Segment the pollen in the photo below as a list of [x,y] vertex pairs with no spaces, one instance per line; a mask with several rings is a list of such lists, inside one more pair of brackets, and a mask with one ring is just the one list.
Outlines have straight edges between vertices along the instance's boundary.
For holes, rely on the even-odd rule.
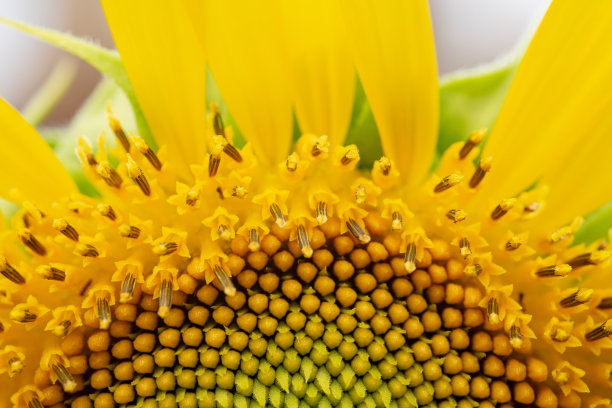
[[0,323],[5,340],[0,349],[0,375],[7,375],[16,408],[142,406],[146,407],[353,406],[371,407],[584,406],[609,391],[610,369],[597,359],[612,347],[612,295],[600,274],[612,256],[599,244],[571,246],[579,221],[536,235],[529,224],[538,217],[543,200],[537,195],[475,201],[495,161],[487,156],[472,164],[486,130],[478,130],[443,154],[440,167],[449,171],[432,177],[418,190],[396,182],[401,176],[387,156],[375,161],[370,177],[357,168],[360,157],[357,146],[336,146],[325,136],[306,134],[297,141],[294,152],[278,164],[260,163],[249,148],[238,149],[214,104],[208,116],[211,137],[209,155],[192,168],[194,180],[180,182],[162,148],[157,154],[141,137],[125,131],[109,107],[107,117],[121,149],[106,151],[101,143],[96,153],[83,138],[78,149],[84,172],[100,192],[99,200],[75,194],[39,211],[36,203],[25,203],[14,219],[16,229],[0,255],[2,303],[7,306]]

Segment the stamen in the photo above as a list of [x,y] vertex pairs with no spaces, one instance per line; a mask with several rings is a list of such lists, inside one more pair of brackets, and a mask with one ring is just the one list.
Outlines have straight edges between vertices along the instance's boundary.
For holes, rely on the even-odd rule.
[[509,341],[513,348],[515,349],[519,349],[522,347],[523,343],[523,335],[521,332],[519,327],[515,325],[512,325],[509,331]]
[[232,145],[229,142],[225,144],[223,148],[223,152],[235,161],[239,163],[240,163],[244,160],[243,159],[240,153],[237,149],[237,148]]
[[231,238],[231,233],[227,225],[221,223],[218,227],[217,233],[222,240],[229,241]]
[[512,199],[503,200],[500,204],[498,204],[492,212],[490,217],[494,220],[496,220],[500,218],[506,214],[507,212],[513,208],[516,202],[516,199],[512,198]]
[[555,327],[551,333],[550,332],[550,336],[553,341],[563,343],[569,340],[571,336],[571,334],[565,330],[561,328]]
[[164,256],[169,255],[176,251],[178,248],[178,244],[174,242],[160,242],[158,245],[153,247],[153,253],[160,256]]
[[6,278],[12,282],[21,285],[26,282],[24,277],[11,265],[8,262],[4,256],[0,254],[0,273]]
[[125,277],[123,281],[121,286],[120,297],[120,303],[126,303],[132,299],[135,291],[135,287],[136,279],[133,273],[128,272]]
[[145,141],[144,139],[129,132],[129,135],[136,148],[149,162],[157,171],[161,170],[162,164],[159,159],[155,153]]
[[215,133],[215,135],[223,136],[224,137],[226,136],[223,121],[221,115],[219,114],[217,105],[214,102],[210,104],[210,110],[212,115],[212,121],[213,129]]
[[61,282],[65,281],[66,275],[65,271],[59,269],[52,266],[46,265],[41,265],[35,270],[43,279],[57,281],[61,281]]
[[108,186],[119,189],[123,181],[122,177],[118,174],[116,170],[112,168],[108,162],[101,162],[96,166],[96,171],[102,178]]
[[228,296],[234,296],[236,293],[236,289],[230,278],[223,268],[218,265],[214,265],[214,271],[215,275],[224,292]]
[[354,190],[354,194],[356,202],[356,203],[361,205],[366,203],[367,197],[367,191],[364,185],[358,185]]
[[378,164],[380,170],[382,174],[386,176],[390,173],[392,165],[390,159],[385,156],[384,156],[379,159]]
[[327,222],[328,218],[327,210],[327,206],[326,202],[320,201],[317,204],[316,212],[316,216],[317,222],[321,225]]
[[459,158],[464,159],[472,150],[475,147],[483,140],[485,135],[486,129],[479,129],[481,130],[476,130],[472,132],[462,147],[459,153]]
[[556,264],[558,265],[553,265],[541,268],[536,272],[536,275],[542,277],[562,277],[568,275],[572,271],[572,267],[567,264]]
[[599,309],[612,309],[612,297],[607,297],[602,299],[597,307]]
[[189,190],[186,195],[185,202],[187,205],[191,206],[195,206],[199,199],[201,191],[199,186],[196,185]]
[[514,236],[509,240],[507,241],[505,245],[505,249],[508,251],[513,251],[518,249],[523,244],[523,240],[518,236]]
[[220,155],[216,154],[211,154],[209,157],[208,173],[209,177],[213,177],[217,174],[219,167],[221,159]]
[[24,229],[17,233],[19,237],[23,244],[27,246],[31,250],[35,253],[42,256],[46,255],[47,252],[46,249],[38,239],[27,229]]
[[172,304],[173,293],[172,290],[172,283],[169,279],[164,279],[161,284],[158,314],[161,318],[165,318],[169,314]]
[[411,243],[408,243],[404,260],[404,265],[408,273],[413,273],[416,269],[416,260],[417,248],[415,243],[413,242],[409,242]]
[[561,307],[566,308],[573,307],[588,302],[591,298],[594,292],[592,289],[585,289],[579,288],[577,291],[561,300],[560,303]]
[[232,196],[237,198],[242,199],[246,197],[248,193],[248,190],[245,188],[241,186],[234,186],[232,189]]
[[310,258],[313,254],[313,250],[310,243],[305,227],[302,225],[298,225],[297,230],[297,241],[302,253],[305,258]]
[[297,171],[298,161],[297,157],[293,154],[287,157],[286,164],[286,169],[291,172]]
[[601,250],[599,251],[595,251],[591,253],[585,253],[577,256],[566,262],[574,269],[589,265],[597,265],[606,260],[609,259],[612,253],[609,251],[605,251]]
[[150,186],[148,181],[142,170],[129,154],[127,156],[127,161],[126,165],[128,174],[129,176],[140,189],[145,196],[150,196],[151,192]]
[[311,150],[311,156],[316,157],[323,153],[327,153],[329,149],[329,143],[327,137],[328,136],[320,136],[314,144]]
[[272,203],[269,208],[271,214],[275,222],[280,228],[284,228],[286,226],[286,222],[285,217],[282,212],[280,208],[277,203]]
[[116,214],[113,208],[110,205],[99,203],[96,208],[97,210],[101,215],[106,217],[113,221],[116,219]]
[[121,236],[125,238],[137,239],[142,231],[139,228],[125,224],[122,224],[118,229]]
[[251,252],[254,252],[259,250],[261,246],[260,241],[259,235],[258,234],[257,229],[254,228],[249,230],[249,240],[248,247]]
[[446,217],[455,223],[465,220],[468,214],[464,211],[459,209],[452,209],[447,212]]
[[74,378],[67,369],[62,359],[59,355],[54,354],[50,357],[49,364],[51,368],[66,392],[72,392],[77,388],[77,384]]
[[469,183],[470,188],[476,188],[482,180],[488,171],[490,171],[492,161],[492,157],[488,156],[480,160],[480,161]]
[[24,367],[23,361],[18,357],[16,356],[11,358],[8,361],[8,373],[10,377],[11,377],[22,372]]
[[44,408],[43,404],[40,401],[37,397],[32,397],[27,403],[28,408]]
[[499,309],[499,305],[497,300],[494,296],[488,301],[487,306],[487,314],[489,323],[496,325],[500,323]]
[[65,320],[57,324],[53,330],[53,333],[59,337],[65,337],[68,333],[72,324],[70,320]]
[[359,159],[359,150],[355,148],[348,148],[347,150],[342,157],[340,161],[342,165],[347,165],[353,161]]
[[109,103],[107,106],[107,117],[110,127],[118,140],[126,152],[129,152],[130,148],[130,144],[127,137],[120,124],[117,118],[113,114]]
[[464,269],[464,274],[467,276],[474,277],[478,277],[482,272],[482,268],[480,264],[476,263],[473,264],[469,265],[467,265]]
[[539,202],[533,202],[523,208],[524,213],[531,213],[535,212],[539,210],[542,204]]
[[370,235],[353,219],[349,218],[346,224],[351,234],[362,243],[365,244],[369,243],[371,239]]
[[392,217],[391,230],[394,231],[400,231],[403,227],[403,218],[402,216],[399,212],[395,211],[392,213]]
[[612,333],[612,319],[611,319],[604,322],[597,327],[586,334],[585,337],[587,341],[594,341],[610,336]]
[[99,252],[98,251],[93,245],[88,244],[84,244],[78,243],[75,249],[76,253],[84,257],[88,257],[95,258],[99,256]]
[[439,193],[449,189],[454,186],[460,183],[463,179],[463,175],[456,174],[452,174],[442,179],[434,188],[434,193]]
[[21,323],[31,323],[37,319],[37,315],[33,313],[28,309],[24,307],[20,308],[14,308],[10,311],[9,316],[11,320]]
[[71,225],[63,218],[59,218],[54,220],[52,224],[53,228],[60,232],[65,236],[70,239],[74,241],[78,241],[79,235],[75,228]]
[[466,258],[472,254],[471,247],[469,242],[467,238],[463,237],[462,237],[459,242],[459,246],[461,255],[465,258]]
[[97,316],[99,321],[100,329],[106,330],[110,326],[111,320],[111,314],[110,307],[108,301],[105,297],[101,296],[97,296]]

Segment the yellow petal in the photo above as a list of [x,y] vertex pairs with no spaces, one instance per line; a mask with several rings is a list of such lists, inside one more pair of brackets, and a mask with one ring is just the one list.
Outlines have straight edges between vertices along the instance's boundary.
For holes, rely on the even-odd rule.
[[32,201],[37,205],[44,206],[78,191],[74,182],[52,150],[31,125],[12,107],[5,101],[0,98],[0,159],[0,196],[8,200],[19,202],[25,199]]
[[281,9],[281,3],[276,0],[263,2],[238,0],[210,1],[207,8],[206,33],[206,44],[208,61],[214,78],[232,114],[246,139],[251,142],[258,157],[265,162],[276,163],[286,159],[291,141],[292,129],[292,115],[288,76],[287,72],[288,60],[283,44]]
[[[158,144],[167,146],[169,158],[183,178],[190,178],[189,164],[200,163],[205,155],[206,106],[205,93],[205,63],[202,42],[194,30],[194,26],[203,24],[203,13],[196,15],[187,12],[182,1],[153,2],[142,0],[103,0],[102,4],[117,47],[138,99]],[[198,19],[191,24],[190,18]]]
[[298,0],[283,3],[284,18],[287,28],[287,41],[290,54],[291,81],[295,111],[302,133],[313,133],[317,135],[327,135],[331,143],[343,143],[351,118],[354,97],[355,75],[349,51],[338,27],[336,10],[328,0]]
[[[571,175],[558,176],[549,172],[568,165],[585,166],[592,164],[588,156],[578,164],[576,160],[580,149],[599,133],[611,130],[609,121],[605,120],[612,110],[612,99],[609,91],[612,87],[612,56],[609,45],[612,41],[612,3],[605,0],[590,1],[588,7],[574,1],[556,1],[552,4],[531,43],[519,67],[486,146],[484,154],[494,156],[493,166],[483,185],[482,195],[495,199],[513,196],[530,185],[545,174],[557,180],[558,185]],[[600,143],[600,148],[607,149],[611,147],[610,142]],[[593,176],[583,182],[598,182]],[[607,169],[612,169],[609,159]]]
[[423,0],[340,0],[340,12],[345,23],[357,70],[372,109],[380,134],[384,151],[399,167],[402,176],[410,185],[421,181],[431,166],[436,144],[438,124],[438,84],[434,42],[427,1]]

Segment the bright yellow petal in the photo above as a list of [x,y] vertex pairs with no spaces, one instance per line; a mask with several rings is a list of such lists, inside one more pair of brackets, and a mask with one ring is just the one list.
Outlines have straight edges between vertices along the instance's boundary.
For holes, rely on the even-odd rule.
[[8,200],[19,202],[25,199],[31,201],[40,206],[44,206],[78,191],[74,182],[52,150],[32,126],[12,107],[0,97],[0,143],[2,147],[0,151],[0,196]]
[[[567,1],[554,1],[532,41],[519,67],[486,146],[484,154],[493,156],[493,166],[483,185],[484,195],[495,199],[512,196],[529,186],[549,170],[576,164],[577,152],[596,135],[611,130],[609,121],[605,120],[612,110],[612,99],[609,91],[612,87],[612,54],[609,47],[612,42],[612,3],[606,0],[588,2],[588,7],[579,2]],[[557,179],[556,186],[564,182],[565,178],[549,173],[549,179]],[[592,163],[587,156],[578,166],[588,166]],[[601,149],[610,148],[610,141],[600,144]],[[584,182],[597,182],[594,177],[586,178]],[[602,185],[590,184],[596,189]]]
[[283,45],[281,5],[277,0],[263,2],[239,0],[225,0],[208,2],[206,29],[206,44],[208,60],[212,74],[232,114],[246,139],[251,142],[258,157],[265,162],[276,163],[286,159],[291,141],[292,129],[292,111],[287,71],[288,59]]
[[[183,1],[152,2],[144,0],[102,0],[102,4],[117,47],[138,99],[158,144],[167,146],[170,160],[177,168],[182,177],[190,178],[188,165],[203,161],[206,149],[206,135],[205,64],[202,42],[194,30],[194,25],[202,25],[203,13],[196,15],[186,12]],[[197,20],[190,24],[192,18]]]
[[438,120],[438,84],[434,42],[427,0],[340,0],[340,11],[346,24],[347,34],[351,44],[358,73],[371,106],[380,134],[384,151],[398,166],[403,177],[410,185],[421,181],[431,166],[437,138]]
[[287,39],[290,56],[291,80],[295,110],[302,133],[313,133],[317,135],[327,135],[332,143],[342,143],[346,135],[352,112],[354,97],[355,75],[350,54],[338,25],[336,10],[329,0],[298,0],[283,3],[284,19],[287,26]]

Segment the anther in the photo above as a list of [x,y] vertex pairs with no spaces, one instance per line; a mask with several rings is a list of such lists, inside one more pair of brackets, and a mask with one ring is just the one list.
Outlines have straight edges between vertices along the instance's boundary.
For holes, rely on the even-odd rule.
[[131,134],[132,141],[133,141],[137,149],[149,162],[157,171],[161,170],[162,166],[161,162],[156,154],[145,141],[141,138]]
[[504,200],[499,204],[495,207],[491,214],[491,219],[496,220],[500,218],[513,208],[516,202],[516,199],[512,198],[513,199],[508,199]]
[[86,257],[95,258],[99,256],[99,253],[97,249],[92,245],[88,244],[84,244],[78,243],[75,249],[76,253],[84,257]]
[[470,188],[476,188],[482,180],[488,171],[490,171],[492,161],[492,157],[488,156],[480,160],[480,161],[469,183]]
[[123,181],[121,177],[116,170],[112,168],[108,162],[101,162],[96,166],[96,171],[102,178],[108,186],[119,189]]
[[110,325],[111,321],[111,313],[109,304],[107,299],[102,296],[98,296],[96,300],[97,309],[96,313],[99,321],[100,328],[104,330],[108,329]]
[[117,118],[113,115],[110,104],[107,107],[107,117],[110,127],[118,140],[126,152],[129,152],[130,148],[130,144],[127,137],[120,124]]
[[566,262],[574,269],[584,266],[591,265],[596,265],[610,258],[611,251],[595,251],[591,253],[585,253],[577,256]]
[[249,230],[249,238],[248,247],[251,252],[254,252],[259,250],[261,246],[259,235],[257,229],[254,228]]
[[452,221],[454,223],[456,223],[465,220],[468,214],[464,211],[459,209],[451,209],[446,213],[446,217]]
[[153,253],[160,256],[164,256],[169,255],[176,251],[178,248],[178,244],[174,242],[160,242],[160,243],[153,247]]
[[66,275],[65,271],[48,265],[42,265],[35,269],[37,274],[46,280],[61,281],[65,281]]
[[158,314],[161,318],[165,318],[169,314],[172,304],[173,293],[172,288],[172,283],[169,279],[164,279],[161,283],[159,302]]
[[515,349],[519,349],[522,347],[523,343],[523,335],[521,332],[519,327],[515,325],[512,325],[509,331],[509,341],[513,348]]
[[340,160],[341,164],[346,166],[347,165],[353,161],[359,159],[359,153],[358,149],[354,148],[349,148],[344,154]]
[[188,206],[195,206],[199,199],[201,191],[199,185],[198,187],[197,185],[193,187],[186,193],[185,202]]
[[464,159],[472,150],[475,147],[483,140],[485,135],[486,129],[479,129],[481,130],[476,130],[472,132],[462,147],[459,153],[459,158]]
[[550,332],[550,337],[553,341],[561,343],[567,342],[570,339],[571,335],[569,332],[564,329],[556,327]]
[[126,224],[122,224],[122,225],[118,227],[119,232],[121,236],[125,238],[136,239],[140,236],[141,231],[138,227],[132,226]]
[[230,278],[224,269],[218,265],[214,265],[214,271],[215,275],[224,292],[228,296],[234,296],[236,293],[236,289]]
[[33,396],[27,402],[27,407],[30,408],[44,408],[43,404],[41,402],[38,398]]
[[316,212],[316,216],[317,222],[321,225],[327,222],[328,218],[327,209],[327,204],[323,201],[319,201],[317,204]]
[[597,327],[586,334],[585,337],[587,341],[594,341],[610,336],[612,333],[612,318],[602,323]]
[[397,211],[392,212],[392,217],[391,230],[394,231],[398,231],[402,230],[403,226],[403,218],[401,214]]
[[275,222],[280,228],[284,228],[286,225],[286,219],[277,203],[272,203],[269,208],[270,213],[272,216]]
[[49,364],[54,373],[66,392],[72,392],[77,388],[77,384],[74,378],[67,369],[64,363],[62,358],[58,355],[55,354],[50,357]]
[[367,191],[364,185],[359,185],[355,187],[354,192],[355,200],[357,204],[365,204],[367,199]]
[[34,321],[37,319],[37,315],[26,308],[13,308],[9,314],[9,318],[14,321],[21,323],[29,323]]
[[57,324],[53,330],[53,333],[59,337],[63,337],[67,336],[68,333],[72,324],[70,320],[65,320]]
[[556,264],[558,265],[553,265],[541,268],[536,271],[536,275],[542,277],[562,277],[568,275],[572,270],[571,266],[567,264]]
[[220,224],[217,229],[217,233],[222,240],[229,241],[231,238],[231,233],[227,225],[223,224]]
[[133,273],[128,272],[125,277],[122,283],[120,293],[120,302],[123,303],[130,301],[133,297],[135,290],[136,279]]
[[293,172],[297,170],[298,162],[298,161],[297,157],[293,154],[291,155],[289,155],[286,160],[286,168],[288,171]]
[[19,237],[23,244],[35,253],[42,256],[46,255],[47,252],[46,249],[38,239],[27,229],[24,229],[17,233]]
[[150,186],[148,181],[142,170],[128,153],[127,158],[126,168],[127,166],[127,172],[129,176],[140,189],[145,196],[150,196],[151,192]]
[[365,244],[369,243],[371,239],[370,235],[353,219],[349,218],[346,222],[347,227],[351,234],[362,243]]
[[459,240],[459,247],[461,255],[465,258],[466,258],[472,254],[472,252],[470,244],[467,238],[463,237]]
[[592,289],[585,289],[579,288],[577,291],[561,300],[560,303],[561,307],[566,308],[573,307],[588,302],[591,298],[594,292]]
[[463,175],[456,174],[452,174],[442,179],[434,188],[434,193],[439,193],[449,189],[454,186],[460,183],[463,179]]
[[8,361],[8,373],[11,377],[22,372],[24,367],[23,361],[18,357],[17,356],[10,358]]
[[464,274],[471,277],[478,277],[482,272],[482,268],[480,264],[476,263],[475,264],[467,265],[464,269]]
[[612,297],[605,297],[607,298],[602,298],[600,302],[597,307],[599,309],[612,309]]
[[416,269],[416,260],[417,248],[415,243],[413,242],[409,242],[411,243],[408,243],[404,259],[404,265],[408,273],[413,273]]
[[297,230],[297,241],[301,251],[305,258],[310,258],[313,254],[313,250],[310,243],[305,227],[302,225],[298,225]]
[[96,208],[97,210],[101,215],[106,217],[113,221],[116,219],[116,214],[114,210],[110,205],[101,203],[99,204],[98,204]]
[[240,163],[244,160],[243,159],[240,153],[237,148],[232,145],[228,142],[223,147],[223,152],[236,162]]
[[218,111],[218,107],[217,106],[214,102],[210,104],[210,109],[212,116],[212,121],[213,129],[215,133],[215,135],[217,135],[225,137],[226,135],[222,117],[221,116]]
[[71,225],[63,218],[59,218],[54,220],[52,224],[53,228],[61,233],[68,238],[74,241],[78,241],[79,235],[75,228]]
[[523,244],[523,240],[519,237],[517,236],[513,236],[512,238],[507,241],[505,245],[505,249],[508,251],[513,251],[518,249]]
[[242,199],[246,197],[248,193],[248,190],[245,188],[241,186],[234,186],[232,189],[232,196],[237,198]]
[[541,206],[541,203],[539,202],[533,202],[529,204],[523,207],[525,208],[523,209],[524,213],[533,213],[539,210]]
[[499,305],[497,300],[494,296],[488,301],[487,306],[487,315],[489,323],[493,324],[494,325],[499,324],[500,320],[499,311]]
[[378,165],[380,170],[382,174],[386,176],[390,173],[392,165],[390,159],[385,156],[384,156],[378,161]]
[[327,153],[329,148],[329,143],[327,140],[327,136],[320,136],[314,144],[311,150],[311,156],[316,157],[323,153]]
[[8,262],[4,256],[0,254],[0,273],[6,278],[12,282],[21,285],[26,282],[24,277],[11,265]]
[[217,174],[219,167],[221,159],[220,155],[218,154],[211,154],[209,157],[208,173],[209,177],[213,177]]

